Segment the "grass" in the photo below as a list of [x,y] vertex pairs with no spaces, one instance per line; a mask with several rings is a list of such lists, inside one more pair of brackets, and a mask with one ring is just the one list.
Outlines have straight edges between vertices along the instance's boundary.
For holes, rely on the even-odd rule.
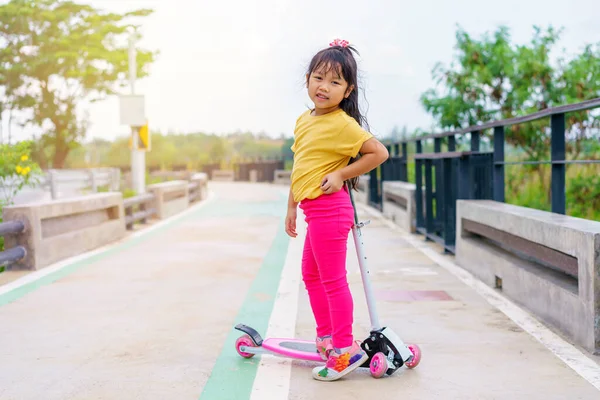
[[[547,211],[551,211],[551,195],[550,191],[551,171],[551,166],[545,165],[536,171],[532,166],[522,165],[510,166],[506,168],[506,203]],[[600,165],[568,165],[566,171],[566,214],[570,216],[592,220],[600,222]]]
[[[505,170],[505,201],[510,204],[547,211],[551,211],[551,196],[550,192],[551,172],[551,165],[543,165],[538,169],[530,165],[506,165]],[[566,167],[566,214],[570,216],[597,221],[600,221],[600,164],[571,164]],[[409,156],[408,169],[408,182],[415,183],[415,163],[413,158]],[[514,156],[508,161],[517,161]],[[423,183],[425,178],[423,173]]]

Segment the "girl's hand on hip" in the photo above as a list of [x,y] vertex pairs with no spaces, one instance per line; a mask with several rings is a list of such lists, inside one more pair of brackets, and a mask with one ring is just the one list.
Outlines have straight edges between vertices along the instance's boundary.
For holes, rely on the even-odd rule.
[[297,237],[296,227],[297,211],[295,208],[293,209],[288,209],[288,210],[285,221],[285,230],[288,235],[293,238]]
[[326,194],[332,194],[338,192],[343,186],[344,182],[340,171],[336,171],[326,175],[323,179],[321,183],[321,190]]

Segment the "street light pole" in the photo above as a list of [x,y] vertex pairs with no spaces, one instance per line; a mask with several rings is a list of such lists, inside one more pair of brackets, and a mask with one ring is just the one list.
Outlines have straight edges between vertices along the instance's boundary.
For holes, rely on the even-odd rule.
[[[139,149],[139,131],[140,127],[132,126],[131,129],[132,140],[131,159],[131,173],[133,190],[139,195],[145,193],[145,152]],[[136,50],[135,46],[136,36],[136,32],[131,32],[129,39],[129,73],[131,93],[133,96],[135,93],[135,83],[137,75]]]

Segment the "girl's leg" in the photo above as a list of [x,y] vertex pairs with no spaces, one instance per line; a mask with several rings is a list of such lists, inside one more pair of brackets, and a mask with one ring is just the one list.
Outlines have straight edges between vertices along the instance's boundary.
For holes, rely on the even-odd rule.
[[314,257],[311,242],[310,232],[308,230],[305,239],[302,260],[302,275],[308,294],[317,327],[317,336],[322,337],[330,335],[332,331],[330,315],[329,303],[323,286],[321,280],[317,263]]
[[312,217],[308,227],[308,234],[314,257],[319,268],[320,277],[329,306],[331,322],[333,346],[340,349],[352,346],[353,342],[352,326],[353,322],[353,300],[347,281],[346,260],[348,235],[353,223],[353,210],[346,192],[346,202],[342,196],[336,196],[335,206],[322,209]]
[[368,356],[353,339],[352,327],[353,321],[353,301],[349,288],[346,276],[346,256],[348,235],[353,223],[354,212],[348,194],[345,190],[332,195],[319,197],[314,201],[305,203],[305,210],[308,226],[307,237],[309,237],[313,255],[319,270],[319,274],[329,306],[334,351],[328,352],[326,365],[314,368],[312,374],[315,379],[325,381],[337,380],[356,369],[367,360]]

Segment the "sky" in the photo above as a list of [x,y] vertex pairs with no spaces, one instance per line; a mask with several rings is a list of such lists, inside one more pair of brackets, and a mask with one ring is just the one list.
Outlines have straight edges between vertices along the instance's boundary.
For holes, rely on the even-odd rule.
[[[311,105],[303,84],[305,70],[313,55],[337,37],[350,41],[360,52],[359,65],[367,115],[372,132],[379,136],[386,136],[395,127],[431,129],[432,120],[419,103],[420,94],[435,85],[430,72],[437,62],[448,64],[452,61],[457,24],[476,37],[501,25],[509,26],[514,42],[525,43],[533,36],[533,25],[563,27],[564,31],[559,46],[571,55],[580,51],[585,44],[600,42],[600,25],[596,22],[600,11],[600,0],[571,0],[569,5],[563,0],[505,0],[501,2],[484,0],[359,0],[329,1],[303,0],[90,0],[85,2],[110,11],[123,12],[138,8],[152,8],[156,12],[145,20],[139,46],[160,51],[158,60],[150,67],[150,77],[136,82],[136,94],[144,94],[146,115],[152,131],[185,133],[201,132],[221,134],[238,131],[263,132],[272,136],[292,136],[296,117]],[[88,138],[112,139],[129,133],[129,128],[120,124],[118,96],[113,97],[89,107],[90,127]],[[17,140],[31,136],[31,130],[19,131],[13,128]]]

